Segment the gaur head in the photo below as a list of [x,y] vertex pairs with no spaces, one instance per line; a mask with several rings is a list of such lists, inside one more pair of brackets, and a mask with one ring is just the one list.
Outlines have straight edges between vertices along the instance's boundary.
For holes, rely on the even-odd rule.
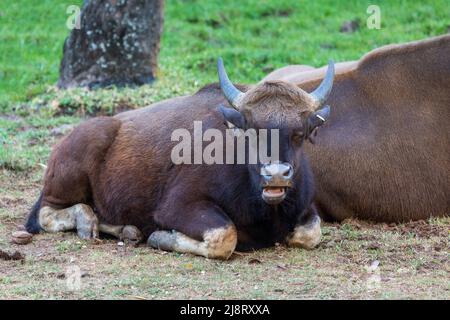
[[334,77],[334,63],[330,60],[325,77],[317,89],[310,93],[306,92],[293,84],[281,81],[266,81],[253,86],[245,93],[236,88],[229,79],[224,68],[223,61],[219,57],[218,64],[218,73],[221,89],[231,107],[219,106],[220,110],[229,125],[245,130],[252,128],[258,131],[265,128],[270,135],[270,129],[278,129],[279,141],[278,160],[266,164],[259,161],[257,165],[250,166],[253,178],[257,180],[261,189],[262,199],[269,204],[280,204],[285,198],[289,188],[295,187],[295,176],[296,170],[300,170],[300,162],[303,142],[308,139],[314,130],[325,122],[329,118],[330,106],[323,106],[331,91]]

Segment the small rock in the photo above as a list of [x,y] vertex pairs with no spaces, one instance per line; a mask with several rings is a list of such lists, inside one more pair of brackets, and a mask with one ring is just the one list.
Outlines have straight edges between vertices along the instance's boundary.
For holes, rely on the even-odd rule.
[[121,241],[116,244],[119,246],[124,246],[124,242]]
[[30,243],[32,240],[33,235],[25,231],[16,231],[12,233],[12,242],[16,244],[24,245]]
[[360,28],[359,21],[357,20],[349,20],[351,21],[346,21],[341,25],[340,32],[345,33],[352,33],[356,31]]

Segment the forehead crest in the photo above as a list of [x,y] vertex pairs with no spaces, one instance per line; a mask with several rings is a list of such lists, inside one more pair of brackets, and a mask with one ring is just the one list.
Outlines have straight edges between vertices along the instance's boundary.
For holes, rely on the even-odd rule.
[[314,101],[309,95],[309,94],[293,84],[282,81],[266,81],[251,88],[246,93],[241,102],[244,107],[250,109],[254,107],[259,108],[258,106],[272,108],[278,108],[282,110],[290,109],[294,107],[297,109],[297,113],[301,113],[309,111],[314,111]]
[[305,113],[309,113],[314,111],[314,103],[311,98],[306,92],[292,84],[281,81],[268,81],[256,85],[246,92],[245,96],[241,102],[244,110],[252,114],[252,118],[256,121],[266,121],[275,122],[280,125],[284,122],[287,126],[291,119],[294,123],[298,121],[298,117]]

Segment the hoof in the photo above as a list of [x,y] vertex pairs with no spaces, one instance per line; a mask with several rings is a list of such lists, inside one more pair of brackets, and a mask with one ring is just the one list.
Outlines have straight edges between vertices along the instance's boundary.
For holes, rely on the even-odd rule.
[[293,233],[288,240],[289,246],[302,248],[304,249],[311,250],[315,248],[320,242],[321,238],[321,234],[320,219],[319,217],[315,217],[313,221],[305,225],[300,225],[295,228]]
[[97,239],[99,238],[99,234],[97,229],[94,225],[92,228],[86,229],[77,229],[77,234],[79,237],[80,238],[84,240],[92,240]]
[[173,233],[166,231],[154,231],[149,237],[147,241],[148,245],[153,248],[168,251],[174,250],[173,249],[176,243],[176,235]]
[[124,227],[121,234],[121,240],[127,240],[132,242],[137,243],[141,242],[143,240],[143,236],[139,229],[134,226],[130,225],[128,225]]

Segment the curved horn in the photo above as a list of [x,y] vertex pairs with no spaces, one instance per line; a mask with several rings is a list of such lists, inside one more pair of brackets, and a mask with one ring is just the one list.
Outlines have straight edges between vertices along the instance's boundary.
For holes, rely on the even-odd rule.
[[317,104],[317,107],[323,105],[328,97],[332,89],[335,72],[334,64],[333,60],[329,60],[328,67],[326,74],[323,80],[317,89],[314,90],[310,95],[313,97]]
[[224,95],[228,101],[233,107],[237,109],[238,107],[238,101],[244,94],[244,93],[238,90],[231,82],[228,77],[224,67],[222,58],[219,57],[217,64],[218,75],[221,89]]

